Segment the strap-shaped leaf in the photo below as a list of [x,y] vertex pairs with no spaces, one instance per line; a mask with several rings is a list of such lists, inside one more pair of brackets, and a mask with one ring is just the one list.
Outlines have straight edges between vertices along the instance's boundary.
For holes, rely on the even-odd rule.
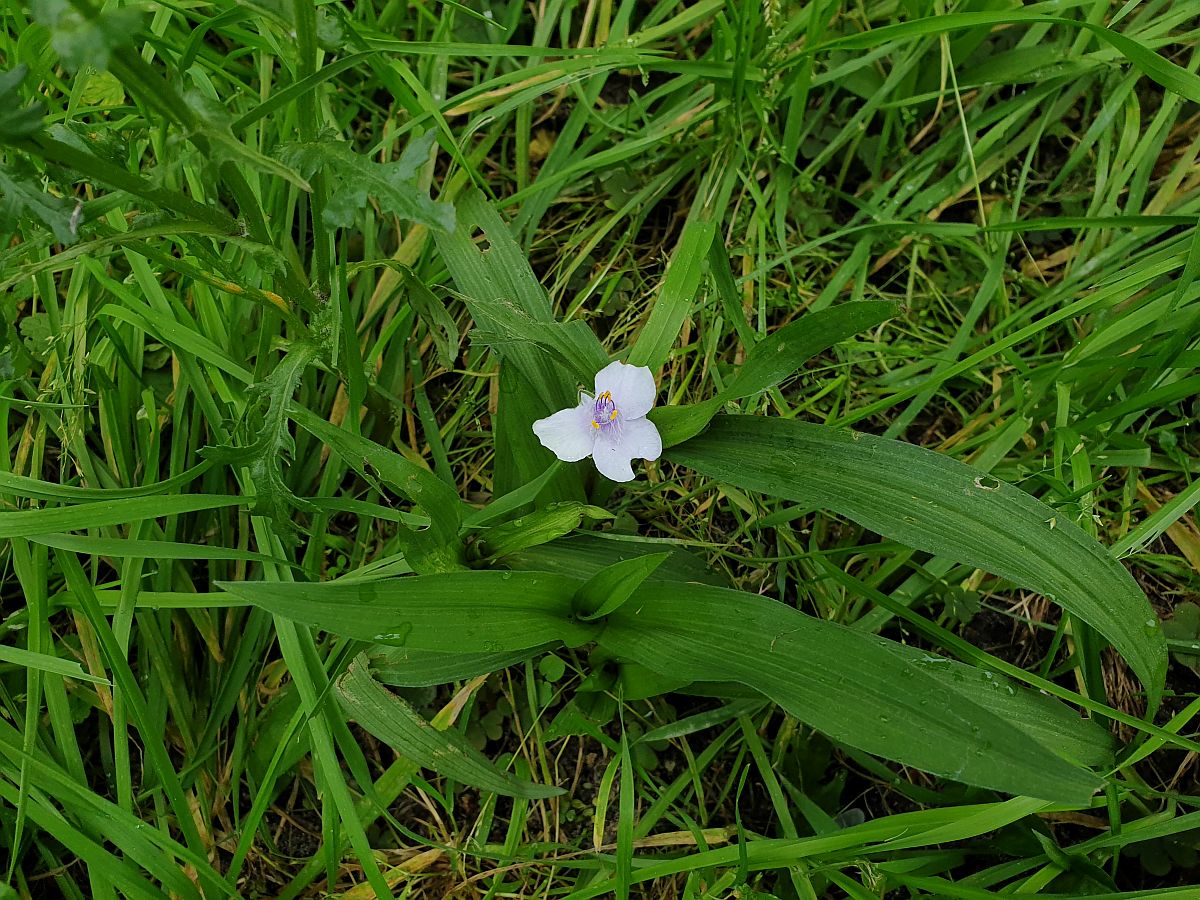
[[1042,502],[1015,487],[936,452],[896,441],[802,422],[747,416],[728,416],[716,418],[706,433],[667,451],[669,459],[741,488],[832,510],[890,539],[983,569],[1050,597],[1104,635],[1127,661],[1142,682],[1152,711],[1161,697],[1167,665],[1166,643],[1149,602],[1128,572],[1091,537]]
[[[1036,700],[1001,687],[992,705],[975,703],[967,692],[949,692],[942,676],[929,671],[944,662],[933,656],[928,664],[891,649],[890,642],[837,624],[807,616],[779,602],[751,594],[692,584],[666,586],[648,583],[610,617],[598,642],[609,651],[659,672],[697,681],[734,681],[759,691],[804,722],[845,744],[955,780],[1017,794],[1070,803],[1085,802],[1102,783],[1093,773],[1060,757],[1052,724],[1044,744],[1013,723]],[[1058,729],[1073,743],[1082,725],[1067,714]]]
[[805,362],[841,341],[881,323],[895,314],[897,306],[889,301],[855,301],[813,312],[782,327],[754,345],[728,385],[714,397],[696,404],[659,407],[651,411],[650,416],[660,430],[664,447],[670,447],[696,435],[706,427],[725,402],[740,399],[771,388],[796,372]]
[[221,495],[182,494],[162,497],[136,497],[47,508],[12,511],[0,511],[0,539],[100,527],[167,516],[227,507],[244,502],[242,498]]
[[371,672],[374,678],[384,684],[399,687],[425,687],[444,684],[493,672],[527,660],[553,645],[509,651],[487,652],[454,652],[419,650],[408,647],[381,646],[369,652]]
[[219,584],[225,591],[272,613],[346,637],[415,649],[465,653],[515,651],[560,641],[575,646],[593,639],[602,627],[575,621],[571,601],[579,581],[547,573],[529,572],[465,571],[373,581],[331,582],[316,584],[265,582]]
[[[438,250],[477,327],[488,334],[503,334],[512,327],[503,300],[525,320],[535,323],[541,339],[556,326],[549,299],[531,269],[527,259],[500,216],[478,190],[468,190],[456,202],[458,226],[453,232],[434,234]],[[541,446],[531,429],[532,421],[578,402],[576,375],[559,365],[544,348],[531,341],[500,343],[494,348],[502,361],[499,388],[504,397],[492,421],[496,442],[496,490],[503,494],[535,479],[554,458],[550,452]],[[558,470],[547,489],[547,497],[557,500],[580,499],[579,470],[575,467]],[[565,347],[582,340],[592,345],[583,358],[608,361],[600,342],[586,328],[560,332]],[[485,238],[481,247],[473,237],[480,230]]]
[[500,770],[469,743],[464,736],[454,729],[437,730],[408,704],[375,681],[367,670],[364,659],[360,655],[337,683],[338,698],[342,708],[366,730],[404,756],[421,765],[467,784],[502,795],[530,799],[546,798],[564,793],[560,788],[534,784],[514,777]]
[[430,516],[430,528],[426,531],[411,531],[403,534],[402,543],[407,560],[414,570],[424,573],[450,570],[461,566],[462,548],[458,533],[461,522],[461,503],[455,490],[432,472],[394,452],[363,437],[337,427],[300,406],[292,405],[289,409],[290,416],[362,475],[367,476],[371,470],[386,483],[423,509]]

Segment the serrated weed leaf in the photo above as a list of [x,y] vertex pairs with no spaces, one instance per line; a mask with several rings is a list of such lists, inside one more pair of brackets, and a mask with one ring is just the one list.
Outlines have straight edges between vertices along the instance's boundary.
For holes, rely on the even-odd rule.
[[286,164],[312,176],[318,171],[325,172],[333,186],[324,211],[324,221],[331,227],[350,228],[372,197],[384,213],[440,231],[449,232],[455,229],[455,209],[450,203],[433,201],[419,183],[420,171],[427,161],[435,139],[435,133],[430,131],[410,141],[397,161],[378,163],[356,152],[348,142],[327,139],[314,142],[284,144],[277,152],[278,158]]
[[266,155],[236,138],[231,129],[233,118],[225,106],[212,97],[197,90],[191,90],[183,93],[183,100],[199,122],[195,134],[205,139],[207,146],[207,162],[219,165],[226,163],[249,167],[265,174],[280,178],[307,192],[312,190],[309,181],[293,168],[277,159]]
[[18,229],[22,220],[32,220],[50,229],[57,241],[65,245],[76,241],[82,204],[78,201],[50,194],[43,188],[39,177],[32,167],[19,160],[15,160],[12,167],[0,166],[0,232],[11,233]]
[[289,428],[287,410],[304,370],[320,354],[320,348],[312,342],[298,341],[265,380],[248,388],[250,395],[257,398],[257,402],[250,410],[253,419],[243,424],[250,437],[246,444],[215,446],[202,451],[210,458],[227,464],[236,461],[246,464],[255,492],[254,514],[269,518],[278,537],[290,543],[297,542],[297,529],[293,519],[293,510],[312,513],[316,508],[294,494],[284,479],[283,466],[294,458],[295,443]]

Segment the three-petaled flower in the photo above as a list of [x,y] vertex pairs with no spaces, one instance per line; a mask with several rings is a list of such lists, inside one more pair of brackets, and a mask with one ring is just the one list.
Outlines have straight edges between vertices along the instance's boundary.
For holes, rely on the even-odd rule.
[[662,453],[662,443],[657,427],[645,417],[653,406],[656,388],[650,369],[615,361],[595,375],[595,396],[581,393],[579,405],[562,410],[533,423],[533,430],[542,444],[563,461],[576,462],[590,455],[600,473],[611,480],[622,482],[633,480],[632,459],[656,460]]

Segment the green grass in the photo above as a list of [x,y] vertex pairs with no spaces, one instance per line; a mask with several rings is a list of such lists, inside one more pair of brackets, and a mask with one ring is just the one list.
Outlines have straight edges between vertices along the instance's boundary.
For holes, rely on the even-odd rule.
[[[1200,22],[1193,2],[673,2],[95,5],[88,0],[5,1],[0,43],[0,657],[0,897],[781,897],[1200,896],[1200,792],[1196,785],[1200,604],[1200,442]],[[584,463],[553,463],[528,426],[572,398],[610,358],[652,368],[665,455],[616,487]]]

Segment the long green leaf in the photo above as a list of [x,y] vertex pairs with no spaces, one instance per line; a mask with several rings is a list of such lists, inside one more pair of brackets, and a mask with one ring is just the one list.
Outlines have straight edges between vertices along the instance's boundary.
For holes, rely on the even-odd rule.
[[0,512],[0,538],[9,538],[113,525],[159,517],[232,506],[244,502],[242,498],[223,496],[195,494],[159,497],[131,498],[42,509]]
[[322,138],[316,141],[288,144],[279,148],[279,157],[286,165],[311,178],[322,171],[333,185],[322,220],[331,227],[351,228],[358,214],[373,196],[384,212],[435,229],[453,230],[455,226],[454,208],[450,204],[435,202],[419,184],[419,172],[428,161],[436,135],[431,131],[410,141],[397,161],[380,163],[356,152],[349,143]]
[[975,703],[964,694],[947,695],[942,679],[931,675],[926,664],[890,649],[889,642],[834,623],[809,617],[783,604],[756,595],[685,583],[668,588],[648,584],[608,619],[599,643],[611,652],[659,672],[701,681],[735,681],[761,692],[801,720],[837,740],[866,751],[960,781],[1012,793],[1071,803],[1085,803],[1102,782],[1090,772],[1069,762],[989,708]]
[[4,645],[0,645],[0,662],[7,662],[21,667],[34,669],[96,684],[107,685],[112,684],[106,679],[91,675],[83,669],[78,661],[65,659],[42,653]]
[[344,710],[369,732],[409,759],[425,767],[473,786],[506,796],[536,799],[563,794],[561,788],[532,784],[500,771],[454,729],[437,730],[406,703],[374,680],[360,655],[337,683],[338,698]]
[[0,472],[0,492],[29,498],[80,501],[85,502],[121,499],[171,493],[195,480],[215,464],[206,460],[172,478],[138,487],[124,488],[87,488],[42,481],[31,477],[17,475],[7,472]]
[[865,33],[841,38],[804,50],[804,55],[839,50],[860,50],[880,46],[890,41],[936,35],[952,31],[982,27],[987,28],[1017,24],[1046,25],[1052,24],[1086,30],[1115,49],[1142,73],[1168,90],[1193,101],[1200,102],[1200,76],[1171,62],[1137,41],[1121,33],[1089,21],[1042,15],[1035,12],[1010,10],[959,13],[942,15],[872,29]]
[[772,387],[791,375],[808,360],[836,344],[885,321],[896,314],[898,307],[891,301],[855,301],[812,312],[770,334],[752,348],[731,382],[718,396],[723,400],[739,399]]
[[[458,226],[452,233],[434,233],[437,248],[477,326],[486,333],[503,335],[511,323],[505,320],[495,302],[502,299],[511,303],[523,318],[539,323],[539,336],[555,324],[550,302],[505,223],[478,190],[470,190],[457,201]],[[533,421],[577,402],[577,377],[557,364],[544,348],[531,343],[506,342],[494,348],[502,361],[499,384],[504,399],[493,418],[496,444],[496,492],[505,494],[535,479],[553,460],[552,454],[542,447],[530,428]],[[546,493],[551,500],[582,499],[578,467],[566,467],[555,473]],[[577,329],[563,336],[564,343],[590,339],[589,360],[608,357],[591,331]],[[485,241],[481,247],[472,236],[481,230]]]
[[163,560],[224,560],[269,562],[279,565],[295,565],[286,561],[250,551],[232,549],[201,544],[96,537],[62,534],[39,534],[26,537],[32,542],[55,548],[97,556],[108,556],[120,558],[141,558]]
[[703,273],[706,251],[712,243],[717,230],[717,223],[703,209],[696,209],[685,225],[683,232],[667,266],[660,290],[648,320],[640,332],[628,361],[632,365],[647,366],[653,370],[661,368],[666,362],[671,348],[677,338],[685,320],[692,310]]
[[221,583],[223,590],[272,613],[346,637],[417,649],[470,653],[520,650],[560,641],[576,646],[593,639],[602,626],[575,622],[570,601],[580,582],[548,573],[473,571],[399,578],[384,581],[310,584],[294,583]]
[[550,649],[553,644],[511,651],[487,652],[454,652],[419,650],[408,647],[380,646],[368,652],[372,676],[383,684],[400,687],[424,687],[444,684],[493,672],[526,660],[545,649]]
[[1150,603],[1126,570],[1091,537],[1045,504],[1010,484],[932,451],[888,439],[805,423],[749,416],[718,417],[705,434],[668,451],[671,460],[738,487],[833,510],[890,539],[983,569],[1050,597],[1102,633],[1125,658],[1143,684],[1151,709],[1156,708],[1164,686],[1167,662],[1166,643]]
[[906,659],[913,665],[924,667],[930,676],[941,684],[943,691],[960,695],[973,704],[991,711],[1031,737],[1045,748],[1073,762],[1090,767],[1104,767],[1112,765],[1115,748],[1114,737],[1093,719],[1083,719],[1076,711],[1047,695],[1020,685],[1011,679],[961,662],[876,637],[891,652]]
[[857,301],[812,312],[774,332],[753,346],[732,380],[720,393],[708,400],[692,405],[666,406],[652,410],[649,417],[659,427],[664,447],[670,447],[694,436],[705,428],[725,402],[740,399],[771,388],[791,375],[811,358],[853,335],[879,324],[897,313],[896,304],[888,301]]

